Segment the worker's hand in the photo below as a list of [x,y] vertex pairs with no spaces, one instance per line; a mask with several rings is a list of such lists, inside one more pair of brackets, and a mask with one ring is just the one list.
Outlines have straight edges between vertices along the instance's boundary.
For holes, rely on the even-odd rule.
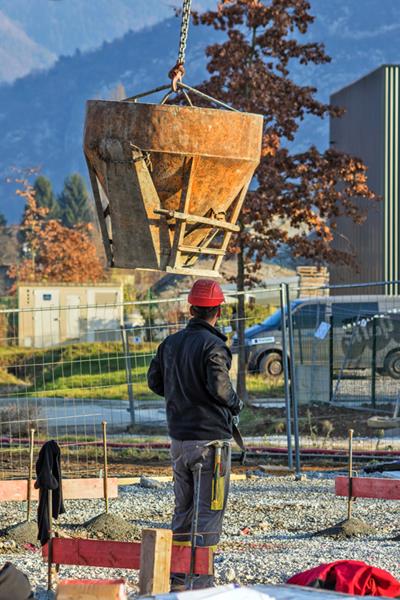
[[238,427],[240,420],[239,415],[236,415],[232,417],[232,423],[237,427]]
[[232,421],[236,426],[239,422],[239,414],[243,408],[244,406],[244,404],[242,400],[240,398],[237,406],[237,410],[235,410],[235,413],[232,418]]

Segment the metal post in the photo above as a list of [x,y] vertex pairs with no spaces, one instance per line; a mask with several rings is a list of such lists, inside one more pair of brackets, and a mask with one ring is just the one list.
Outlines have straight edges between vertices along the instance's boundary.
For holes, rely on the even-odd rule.
[[198,522],[200,506],[200,492],[202,468],[202,463],[196,463],[193,468],[194,491],[192,519],[191,527],[190,540],[191,549],[190,570],[189,576],[186,578],[185,585],[186,589],[192,590],[194,586],[194,582],[196,578],[195,569],[195,564],[196,546],[198,530]]
[[350,428],[348,432],[349,436],[349,452],[348,475],[349,480],[348,491],[348,519],[350,519],[352,515],[352,486],[353,464],[353,436],[354,430]]
[[377,332],[376,322],[376,318],[377,317],[373,316],[372,325],[372,362],[371,369],[372,367],[371,380],[371,404],[374,409],[376,408],[376,362],[377,342],[376,338]]
[[[47,495],[48,493],[48,518],[49,524],[48,555],[48,591],[50,591],[52,587],[52,564],[53,554],[52,550],[53,530],[53,522],[52,499],[52,490],[48,490]],[[46,493],[45,491],[42,493]]]
[[290,378],[287,345],[286,314],[285,286],[281,283],[280,288],[281,327],[282,335],[282,356],[284,375],[285,411],[286,409],[286,430],[287,438],[288,460],[288,468],[292,470],[293,466],[292,441],[291,426],[291,409],[290,386]]
[[33,471],[33,463],[34,441],[34,437],[35,429],[31,428],[29,434],[29,464],[27,486],[27,518],[26,516],[27,521],[30,521],[31,513],[31,501],[32,493],[31,486]]
[[125,366],[127,386],[129,405],[129,411],[130,415],[131,425],[135,425],[135,411],[134,398],[132,376],[131,359],[130,355],[129,338],[128,333],[124,325],[120,325],[121,333],[122,343],[125,361]]
[[106,432],[107,422],[102,420],[103,445],[103,486],[105,506],[105,512],[108,513],[109,506],[108,497],[108,468],[107,445],[107,430]]
[[301,477],[300,454],[299,427],[298,405],[297,396],[297,388],[295,364],[294,337],[292,316],[290,298],[289,284],[284,284],[286,293],[286,303],[288,323],[289,345],[290,364],[291,366],[290,370],[291,384],[291,397],[293,409],[293,424],[295,448],[295,477],[298,481]]
[[332,403],[333,399],[333,387],[334,365],[334,342],[333,315],[330,315],[329,344],[329,402]]

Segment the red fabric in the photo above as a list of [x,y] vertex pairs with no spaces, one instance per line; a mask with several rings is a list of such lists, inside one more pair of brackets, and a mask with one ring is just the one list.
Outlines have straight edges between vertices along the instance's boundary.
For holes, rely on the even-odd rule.
[[349,594],[365,596],[384,596],[394,598],[400,598],[400,581],[396,580],[390,573],[382,569],[377,568],[360,561],[346,560],[342,560],[331,563],[323,564],[306,571],[297,574],[290,578],[287,583],[296,585],[327,589]]

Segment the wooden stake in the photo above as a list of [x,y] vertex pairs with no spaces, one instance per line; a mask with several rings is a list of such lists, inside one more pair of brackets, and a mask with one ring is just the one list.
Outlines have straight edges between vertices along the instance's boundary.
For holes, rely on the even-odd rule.
[[53,529],[53,522],[52,499],[52,490],[48,490],[47,495],[48,493],[48,512],[49,528],[48,551],[48,591],[52,590],[52,564],[53,560],[52,551]]
[[35,429],[31,428],[29,436],[29,467],[27,485],[27,521],[30,521],[31,513],[32,489],[31,487],[33,471],[33,463],[34,441],[34,437]]
[[168,593],[170,588],[170,577],[172,546],[172,531],[165,529],[143,529],[142,534],[140,561],[139,588],[140,595],[152,595],[164,593]]
[[349,436],[349,452],[348,475],[349,479],[348,496],[348,513],[347,518],[350,519],[352,515],[352,486],[353,464],[353,436],[354,430],[350,428],[348,432]]
[[107,422],[103,420],[102,424],[103,440],[103,486],[105,507],[105,511],[107,514],[109,509],[108,494],[108,467],[107,444]]

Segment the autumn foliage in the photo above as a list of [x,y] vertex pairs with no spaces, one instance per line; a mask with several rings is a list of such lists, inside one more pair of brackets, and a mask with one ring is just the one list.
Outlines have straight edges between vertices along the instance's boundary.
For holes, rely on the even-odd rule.
[[26,180],[20,180],[21,188],[15,193],[24,198],[26,204],[23,220],[20,228],[21,238],[23,242],[20,262],[10,267],[8,274],[15,281],[12,291],[15,291],[17,281],[78,283],[95,282],[104,280],[104,271],[93,243],[90,238],[91,224],[78,225],[72,228],[64,227],[60,221],[54,219],[46,220],[48,209],[37,205],[35,198],[35,190]]
[[301,35],[306,33],[315,18],[309,13],[310,3],[306,0],[220,0],[216,10],[194,15],[194,23],[207,25],[226,34],[226,40],[207,47],[209,79],[198,88],[242,111],[261,113],[264,117],[264,131],[261,163],[256,173],[255,187],[248,193],[241,217],[242,230],[231,246],[231,252],[240,253],[249,281],[263,259],[273,257],[283,243],[291,249],[292,255],[310,258],[314,263],[335,262],[350,263],[354,257],[338,250],[332,245],[338,218],[345,215],[360,223],[363,219],[359,200],[376,200],[367,183],[367,169],[361,160],[332,149],[321,152],[313,146],[303,153],[292,153],[290,147],[302,120],[309,114],[319,118],[342,115],[342,109],[317,101],[315,87],[298,85],[290,76],[290,69],[295,61],[305,66],[328,63],[330,59],[320,43],[301,43]]
[[[310,13],[310,3],[306,0],[219,0],[217,9],[193,15],[194,23],[212,27],[226,36],[224,40],[207,48],[209,78],[199,86],[200,90],[242,111],[262,114],[264,118],[262,157],[253,182],[247,195],[239,222],[241,230],[232,240],[229,251],[237,256],[237,289],[242,292],[246,285],[259,282],[257,271],[264,260],[273,258],[282,247],[288,248],[294,257],[303,257],[318,265],[330,262],[352,263],[353,255],[337,250],[333,243],[338,220],[342,215],[360,223],[364,217],[361,208],[377,198],[367,185],[367,169],[361,160],[330,148],[321,153],[314,145],[302,153],[292,151],[291,145],[304,117],[340,117],[342,109],[320,102],[316,97],[316,88],[294,82],[290,70],[294,63],[300,63],[306,72],[307,65],[322,65],[330,61],[321,43],[301,42],[315,18]],[[239,354],[237,391],[243,400],[247,400],[245,380],[246,363],[245,342],[245,316],[244,295],[238,295],[238,340]]]

